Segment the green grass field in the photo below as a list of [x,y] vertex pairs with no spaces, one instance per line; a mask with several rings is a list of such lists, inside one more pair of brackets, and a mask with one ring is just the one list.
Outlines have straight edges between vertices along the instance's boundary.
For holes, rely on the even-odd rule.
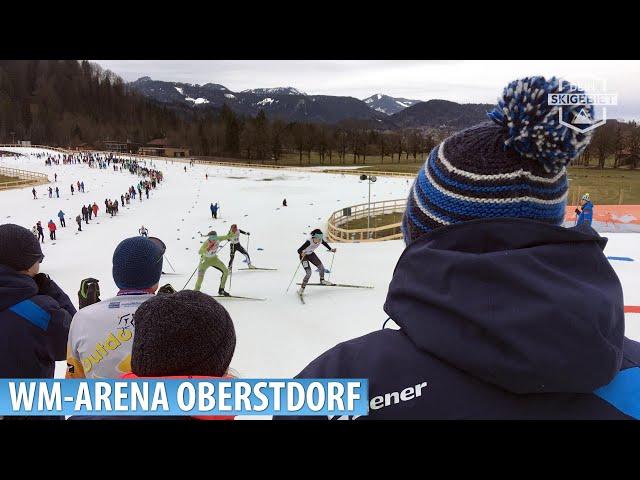
[[6,182],[19,180],[19,178],[0,175],[0,183],[4,183]]
[[[370,227],[373,228],[388,225],[401,222],[403,214],[402,212],[396,212],[388,214],[375,216],[371,216],[371,220]],[[350,230],[367,228],[367,217],[354,220],[348,222],[344,224],[340,225],[340,228],[348,229]]]

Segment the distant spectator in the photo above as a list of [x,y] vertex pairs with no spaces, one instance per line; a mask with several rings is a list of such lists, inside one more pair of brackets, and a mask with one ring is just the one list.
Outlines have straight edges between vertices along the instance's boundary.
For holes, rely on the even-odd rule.
[[577,220],[576,225],[587,225],[591,226],[593,218],[593,203],[591,202],[589,193],[585,193],[582,197],[580,203],[580,208],[576,208],[575,212],[578,216]]
[[42,243],[44,243],[44,235],[43,228],[40,221],[38,221],[36,225],[37,230],[38,234],[38,240],[41,240]]
[[50,239],[52,240],[56,240],[56,229],[57,229],[56,225],[51,218],[50,221],[48,223],[48,229],[50,233]]
[[153,297],[158,287],[162,270],[164,246],[151,239],[143,237],[134,237],[123,240],[114,251],[112,272],[114,280],[119,289],[117,295],[81,309],[74,318],[69,336],[67,378],[115,378],[122,374],[130,371],[131,348],[134,331],[133,314],[142,303]]
[[0,345],[0,378],[53,378],[56,361],[64,360],[67,337],[71,320],[76,311],[69,298],[48,275],[39,272],[41,263],[44,258],[40,245],[29,230],[14,224],[0,225]]
[[[586,225],[563,229],[568,185],[566,166],[586,148],[592,138],[561,124],[555,107],[546,103],[549,94],[576,90],[555,78],[532,77],[510,83],[488,121],[453,135],[434,148],[411,187],[401,227],[406,247],[395,268],[383,309],[398,328],[383,329],[337,345],[310,363],[297,378],[367,378],[369,386],[369,413],[363,419],[638,419],[640,344],[626,338],[622,286],[603,252],[607,241]],[[569,119],[588,106],[575,105],[564,108]]]

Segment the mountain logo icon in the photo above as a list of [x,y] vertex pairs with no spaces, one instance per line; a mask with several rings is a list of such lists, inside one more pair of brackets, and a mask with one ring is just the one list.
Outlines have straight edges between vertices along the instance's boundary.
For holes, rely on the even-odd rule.
[[572,122],[573,124],[582,125],[590,125],[594,123],[594,120],[586,109],[582,108],[574,117],[573,121]]

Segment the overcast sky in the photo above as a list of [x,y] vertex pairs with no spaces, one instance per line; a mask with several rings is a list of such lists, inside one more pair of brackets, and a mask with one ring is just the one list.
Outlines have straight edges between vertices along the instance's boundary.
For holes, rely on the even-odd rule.
[[465,103],[494,103],[505,85],[516,78],[533,75],[558,76],[569,80],[591,76],[607,81],[607,93],[618,93],[618,106],[607,108],[609,118],[640,119],[640,61],[547,61],[519,60],[511,61],[379,60],[254,60],[162,60],[99,60],[95,62],[119,75],[127,81],[132,81],[142,76],[148,76],[152,79],[197,84],[218,83],[235,92],[250,88],[290,86],[309,94],[351,96],[362,99],[376,93],[384,93],[392,96],[423,100],[438,98]]

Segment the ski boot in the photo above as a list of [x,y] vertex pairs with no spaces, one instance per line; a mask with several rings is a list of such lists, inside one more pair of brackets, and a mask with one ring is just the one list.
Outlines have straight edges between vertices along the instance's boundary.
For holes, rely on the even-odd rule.
[[305,287],[300,287],[297,291],[298,296],[303,297],[305,291]]
[[256,269],[256,268],[253,264],[249,263],[248,266],[249,269]]
[[324,279],[321,279],[320,282],[321,285],[330,286],[336,285],[335,284]]
[[223,289],[221,289],[223,288],[219,289],[218,294],[219,296],[223,296],[228,297],[231,295]]

